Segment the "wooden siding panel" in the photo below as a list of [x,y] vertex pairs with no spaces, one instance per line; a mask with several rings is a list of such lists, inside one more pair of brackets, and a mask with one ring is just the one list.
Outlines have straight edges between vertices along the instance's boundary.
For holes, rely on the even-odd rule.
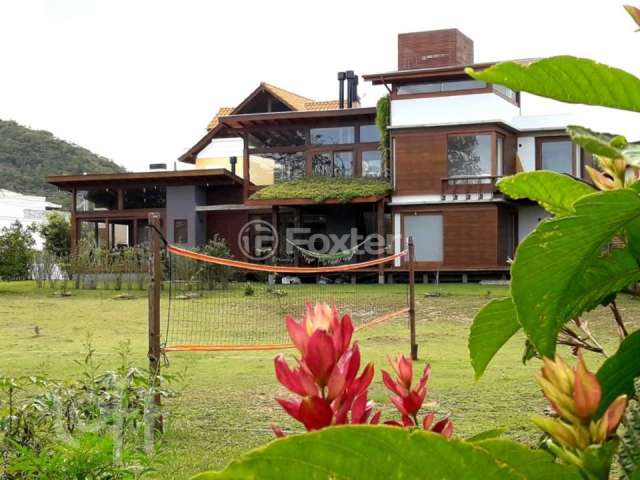
[[430,133],[403,134],[395,136],[395,159],[394,163],[396,188],[394,193],[399,195],[422,194],[441,194],[441,179],[447,177],[447,141],[446,132]]
[[473,47],[473,41],[456,29],[441,30],[398,34],[398,69],[403,70],[430,67],[438,67],[454,65],[463,65],[472,64],[474,56]]
[[496,206],[479,206],[474,208],[464,209],[453,209],[444,214],[444,263],[448,266],[461,266],[476,267],[497,265],[498,229],[498,215]]
[[216,233],[225,239],[235,259],[245,260],[245,257],[240,250],[238,243],[238,235],[242,227],[248,220],[248,216],[247,212],[238,211],[228,212],[207,212],[207,239],[211,239]]

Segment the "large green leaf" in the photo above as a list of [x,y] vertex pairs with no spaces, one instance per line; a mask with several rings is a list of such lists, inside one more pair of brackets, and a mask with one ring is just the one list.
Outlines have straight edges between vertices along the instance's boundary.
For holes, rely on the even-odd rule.
[[521,172],[513,176],[506,177],[500,180],[497,185],[501,192],[515,199],[527,198],[536,201],[549,212],[557,216],[563,216],[574,212],[573,205],[576,200],[586,195],[595,192],[593,188],[587,184],[579,181],[570,176],[550,171]]
[[477,72],[470,68],[465,69],[467,73],[474,78],[491,83],[501,84],[517,91],[523,91],[569,103],[577,103],[602,106],[640,112],[640,79],[622,70],[587,59],[570,56],[556,56],[527,63],[515,62],[506,62],[497,64],[485,70]]
[[640,144],[636,143],[629,143],[624,136],[596,132],[580,126],[568,126],[567,131],[574,142],[582,147],[589,152],[601,156],[614,159],[623,158],[634,164],[640,163]]
[[597,372],[597,376],[602,388],[602,397],[598,414],[601,415],[616,397],[622,394],[626,394],[630,397],[635,394],[634,379],[640,376],[640,329],[631,334],[624,340],[615,354],[606,360]]
[[476,445],[486,450],[495,458],[511,467],[526,478],[530,478],[554,480],[557,478],[570,478],[578,480],[582,478],[577,469],[556,463],[554,457],[545,451],[539,450],[532,450],[523,445],[518,444],[504,439],[490,439],[476,442]]
[[640,216],[640,197],[633,190],[626,189],[587,195],[574,204],[575,214],[542,222],[518,247],[512,269],[511,294],[516,307],[519,322],[532,343],[541,354],[550,357],[554,355],[557,335],[561,327],[569,320],[595,307],[612,294],[639,278],[640,271],[634,257],[626,250],[616,250],[610,255],[602,254],[603,248],[627,223]]
[[[502,444],[511,442],[502,440],[497,444],[479,446],[456,439],[448,440],[437,434],[418,430],[412,431],[396,427],[376,426],[342,426],[276,440],[265,446],[247,453],[231,463],[221,472],[210,472],[197,475],[193,480],[233,479],[290,480],[337,479],[363,479],[372,480],[403,479],[474,480],[509,479],[549,479],[545,465],[541,474],[527,464],[525,455],[520,449]],[[555,479],[575,479],[575,469],[559,465],[555,472]],[[518,451],[519,457],[510,463],[492,456],[491,450],[496,450],[496,456],[501,457],[509,450]],[[541,465],[539,454],[531,452],[533,461]]]
[[493,300],[485,305],[476,315],[471,326],[468,343],[471,361],[477,380],[481,377],[490,361],[500,348],[520,329],[515,308],[511,298],[497,300]]

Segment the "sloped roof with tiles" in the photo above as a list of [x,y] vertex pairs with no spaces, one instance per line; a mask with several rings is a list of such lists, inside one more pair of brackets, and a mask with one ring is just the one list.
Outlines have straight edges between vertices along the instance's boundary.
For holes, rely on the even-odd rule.
[[260,92],[265,91],[269,93],[294,111],[321,111],[338,109],[339,105],[337,100],[321,101],[317,101],[297,94],[265,82],[261,82],[258,88],[252,93],[236,107],[221,107],[209,123],[206,130],[211,130],[217,126],[221,117],[235,114],[243,106],[253,97]]

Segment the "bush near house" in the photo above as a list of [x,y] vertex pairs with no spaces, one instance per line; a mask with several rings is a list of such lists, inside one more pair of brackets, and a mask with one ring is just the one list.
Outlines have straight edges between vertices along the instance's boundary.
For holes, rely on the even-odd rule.
[[23,280],[29,278],[34,253],[33,248],[35,244],[31,228],[22,226],[20,222],[17,221],[10,226],[3,228],[0,234],[0,279],[5,280]]

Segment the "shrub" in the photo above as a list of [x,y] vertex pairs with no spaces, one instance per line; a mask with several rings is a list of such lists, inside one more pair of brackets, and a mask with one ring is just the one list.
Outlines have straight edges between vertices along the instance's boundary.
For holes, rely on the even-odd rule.
[[62,214],[58,212],[53,212],[48,215],[47,222],[37,229],[44,240],[44,249],[50,253],[58,257],[68,257],[70,253],[71,243],[71,225],[68,219]]
[[35,243],[32,233],[33,229],[30,227],[25,227],[17,221],[10,226],[3,228],[0,234],[0,279],[5,280],[23,280],[29,278],[33,260],[34,252],[33,248]]

